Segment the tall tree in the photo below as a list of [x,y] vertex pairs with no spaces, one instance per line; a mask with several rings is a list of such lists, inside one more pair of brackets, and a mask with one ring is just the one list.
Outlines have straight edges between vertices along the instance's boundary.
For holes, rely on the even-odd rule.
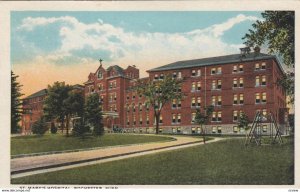
[[71,90],[68,92],[68,96],[63,102],[63,107],[66,123],[66,131],[67,137],[69,134],[69,123],[71,119],[71,117],[75,117],[78,116],[83,118],[84,108],[84,99],[82,94],[80,90],[77,90],[73,89],[75,90]]
[[18,133],[20,129],[20,127],[18,124],[18,123],[21,119],[22,109],[22,103],[20,98],[23,94],[21,93],[21,89],[22,85],[18,82],[17,83],[17,78],[20,76],[15,75],[11,70],[11,133]]
[[206,133],[205,132],[203,125],[206,125],[208,122],[210,117],[213,112],[214,108],[213,106],[209,106],[205,108],[204,109],[202,113],[199,109],[197,109],[195,118],[195,122],[200,125],[201,131],[202,137],[203,135],[203,139],[204,145],[206,140],[205,137]]
[[148,80],[147,82],[139,81],[137,86],[136,87],[137,92],[145,96],[147,105],[148,104],[154,108],[154,117],[156,124],[156,134],[158,134],[159,130],[159,124],[161,112],[164,106],[168,103],[174,99],[178,100],[182,100],[183,94],[181,91],[181,81],[177,79],[173,78],[169,75],[167,75],[164,79],[153,81]]
[[260,21],[260,20],[256,21],[253,25],[253,29],[249,29],[249,33],[246,34],[243,38],[247,46],[254,47],[265,45],[269,48],[269,53],[275,53],[282,57],[284,64],[293,70],[288,72],[282,79],[278,81],[278,84],[284,87],[288,96],[290,97],[290,102],[294,104],[294,75],[295,51],[295,36],[294,38],[295,31],[295,11],[266,11],[261,14],[264,20]]
[[57,119],[60,121],[61,125],[62,132],[63,132],[66,113],[64,102],[68,97],[68,93],[71,89],[71,87],[70,86],[65,84],[65,82],[55,82],[52,86],[48,85],[48,94],[44,102],[44,113],[47,118],[53,120],[53,119]]
[[84,119],[85,117],[85,122],[89,124],[93,127],[93,134],[98,136],[103,134],[104,133],[104,129],[102,119],[101,105],[100,101],[99,96],[98,94],[90,94],[92,95],[88,96],[85,105],[85,112]]

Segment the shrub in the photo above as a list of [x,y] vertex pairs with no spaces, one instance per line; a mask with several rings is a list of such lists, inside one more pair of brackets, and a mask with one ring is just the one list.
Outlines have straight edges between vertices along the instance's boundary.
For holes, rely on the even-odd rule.
[[40,135],[44,135],[45,133],[48,129],[47,125],[44,119],[45,118],[40,118],[39,120],[33,123],[32,128],[32,133],[35,134]]
[[74,125],[72,134],[73,133],[76,136],[83,136],[90,131],[90,127],[87,125],[82,121],[78,122],[77,121]]
[[102,123],[99,123],[95,125],[93,129],[93,134],[97,136],[100,136],[104,134],[104,127]]
[[57,128],[53,122],[51,122],[51,129],[50,130],[52,134],[56,134],[58,129]]

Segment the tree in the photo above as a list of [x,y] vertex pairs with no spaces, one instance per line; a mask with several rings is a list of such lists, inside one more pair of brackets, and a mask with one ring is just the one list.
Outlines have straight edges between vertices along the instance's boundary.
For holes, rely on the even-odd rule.
[[178,101],[182,99],[183,95],[181,91],[181,80],[175,79],[168,75],[163,79],[155,81],[152,81],[148,80],[147,82],[141,81],[138,82],[138,84],[135,89],[136,89],[138,93],[144,95],[147,104],[154,108],[154,117],[156,124],[156,134],[158,134],[159,130],[159,124],[161,111],[165,105],[174,99]]
[[[269,49],[269,53],[277,53],[283,60],[284,64],[294,70],[295,56],[295,36],[294,38],[295,30],[295,11],[266,11],[262,13],[263,21],[257,21],[252,25],[254,29],[249,29],[249,33],[248,33],[241,39],[244,39],[247,46],[254,47],[258,47],[263,45],[267,45]],[[294,73],[292,70],[291,72],[287,72],[286,76],[279,80],[278,84],[284,87],[288,96],[290,97],[290,102],[294,104]]]
[[248,117],[245,113],[241,113],[241,114],[238,120],[238,126],[240,129],[243,128],[246,130],[248,129],[249,122],[249,118]]
[[77,90],[71,90],[68,92],[68,96],[63,102],[63,109],[66,121],[66,131],[67,137],[69,134],[69,123],[71,119],[71,117],[79,117],[83,118],[84,108],[84,99],[82,94],[81,91]]
[[40,136],[44,135],[48,129],[47,125],[45,121],[45,118],[43,117],[41,117],[38,121],[34,122],[32,126],[32,133],[35,134],[39,135]]
[[15,75],[11,70],[11,133],[18,133],[20,129],[20,127],[18,124],[18,123],[21,119],[22,109],[22,103],[20,98],[23,94],[21,93],[21,89],[22,85],[18,82],[17,83],[17,78],[20,76]]
[[51,126],[50,130],[52,134],[56,134],[57,132],[57,128],[54,123],[55,122],[51,122]]
[[92,95],[88,96],[85,105],[85,114],[84,116],[86,123],[92,125],[93,129],[93,134],[98,136],[104,134],[104,127],[102,121],[102,114],[100,106],[101,104],[99,100],[99,95],[97,94],[90,94]]
[[201,131],[202,137],[203,135],[203,141],[205,145],[205,131],[203,127],[203,125],[206,125],[207,124],[214,109],[214,107],[213,106],[209,106],[205,108],[204,109],[203,113],[198,109],[197,109],[195,118],[195,122],[200,125]]
[[47,119],[51,119],[53,121],[54,119],[58,119],[60,121],[61,125],[62,132],[63,132],[66,113],[64,102],[68,97],[68,93],[71,89],[70,85],[65,85],[65,82],[55,82],[52,86],[48,85],[48,94],[44,102],[44,113]]

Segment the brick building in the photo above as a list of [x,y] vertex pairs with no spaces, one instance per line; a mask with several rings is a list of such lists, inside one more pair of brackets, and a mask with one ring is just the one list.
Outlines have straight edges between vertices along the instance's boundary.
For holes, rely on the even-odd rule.
[[[248,53],[246,54],[237,54],[215,57],[184,61],[180,61],[162,66],[148,71],[149,77],[140,80],[145,80],[158,81],[163,78],[168,74],[183,80],[182,87],[178,88],[187,96],[181,101],[173,100],[163,108],[160,119],[160,132],[167,133],[178,133],[191,134],[200,132],[199,126],[194,123],[194,119],[197,109],[212,105],[214,106],[214,111],[207,127],[207,133],[238,133],[242,130],[237,129],[237,120],[242,111],[246,113],[251,121],[259,109],[264,114],[272,112],[281,128],[283,130],[288,112],[285,92],[281,87],[277,85],[277,81],[284,73],[282,68],[276,56],[259,53]],[[130,66],[124,69],[116,65],[105,69],[100,65],[95,73],[91,73],[88,77],[88,81],[84,83],[85,87],[85,96],[94,93],[99,94],[102,102],[102,107],[105,115],[104,120],[104,124],[107,129],[120,128],[128,132],[146,132],[151,133],[155,131],[153,109],[145,104],[145,98],[141,95],[137,95],[133,88],[139,78],[139,70],[134,66]],[[267,124],[262,129],[266,131]]]

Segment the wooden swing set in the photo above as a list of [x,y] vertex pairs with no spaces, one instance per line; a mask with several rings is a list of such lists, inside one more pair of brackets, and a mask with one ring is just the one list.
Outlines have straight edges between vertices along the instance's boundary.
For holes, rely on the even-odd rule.
[[[246,137],[245,144],[246,146],[251,144],[255,144],[258,146],[260,145],[275,144],[277,143],[282,144],[283,142],[279,128],[272,112],[269,112],[269,114],[263,115],[261,111],[258,111],[256,114],[249,132]],[[270,142],[266,142],[267,139]],[[265,122],[267,123],[262,123]]]

